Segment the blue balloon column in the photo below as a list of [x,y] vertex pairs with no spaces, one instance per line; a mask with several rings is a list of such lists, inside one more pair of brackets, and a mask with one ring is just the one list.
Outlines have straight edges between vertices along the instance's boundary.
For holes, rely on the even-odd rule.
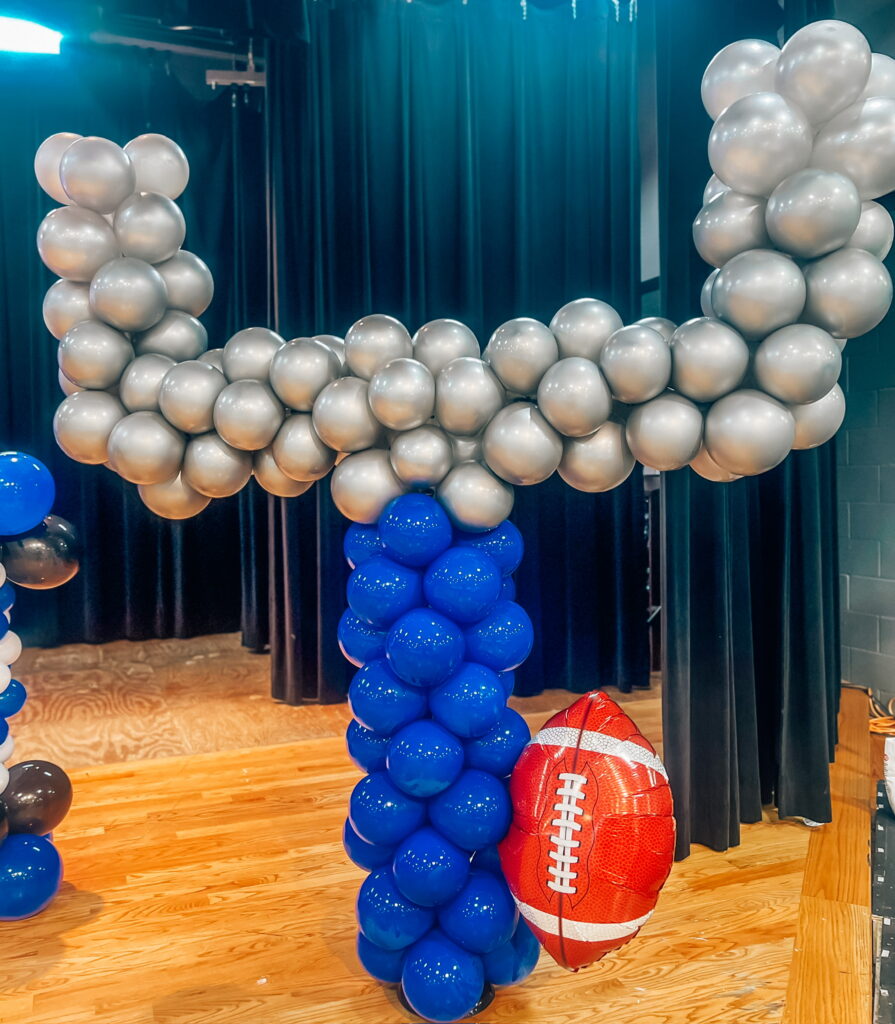
[[511,817],[507,779],[531,734],[520,714],[507,707],[515,669],[529,654],[533,637],[529,617],[513,600],[512,575],[523,555],[522,535],[508,520],[486,534],[455,530],[442,506],[431,495],[407,494],[389,503],[376,525],[351,524],[347,532],[344,551],[353,570],[347,586],[348,607],[339,624],[338,636],[343,655],[359,667],[348,692],[354,718],[347,731],[348,754],[366,774],[353,790],[343,836],[345,849],[354,863],[368,872],[357,900],[359,960],[375,979],[400,986],[403,999],[419,1016],[431,1021],[455,1021],[486,1005],[495,986],[522,982],[537,962],[539,944],[517,912],[494,847],[505,836]]

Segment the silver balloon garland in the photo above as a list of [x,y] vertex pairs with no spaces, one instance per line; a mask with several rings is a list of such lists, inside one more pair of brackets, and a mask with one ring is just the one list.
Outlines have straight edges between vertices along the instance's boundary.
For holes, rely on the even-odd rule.
[[459,526],[487,530],[510,514],[515,486],[535,485],[557,472],[572,487],[591,492],[615,488],[629,476],[636,460],[662,471],[688,466],[708,480],[729,481],[770,470],[792,450],[816,447],[834,435],[844,416],[844,396],[837,382],[845,342],[874,328],[890,308],[893,286],[882,261],[893,241],[893,219],[875,200],[895,188],[895,60],[872,52],[861,32],[844,22],[824,20],[801,29],[781,49],[761,40],[739,40],[718,53],[705,72],[701,94],[712,119],[708,156],[714,173],[693,226],[695,247],[713,268],[702,294],[703,315],[678,326],[658,316],[625,326],[615,310],[597,298],[580,298],[560,307],[548,325],[522,316],[498,326],[483,349],[466,325],[439,318],[411,333],[393,317],[373,313],[352,325],[343,339],[328,334],[287,340],[265,327],[249,327],[210,351],[200,317],[213,297],[212,275],[200,258],[181,248],[187,227],[175,201],[187,184],[190,169],[181,148],[161,135],[142,135],[121,148],[111,141],[62,133],[45,140],[34,159],[37,180],[62,206],[46,215],[36,238],[43,262],[60,277],[44,298],[44,322],[59,342],[60,383],[66,395],[53,420],[57,442],[75,461],[107,466],[135,484],[145,505],[167,519],[187,518],[244,487],[252,476],[271,494],[293,498],[333,469],[332,494],[339,509],[354,522],[374,523],[389,500],[409,490],[433,490]]

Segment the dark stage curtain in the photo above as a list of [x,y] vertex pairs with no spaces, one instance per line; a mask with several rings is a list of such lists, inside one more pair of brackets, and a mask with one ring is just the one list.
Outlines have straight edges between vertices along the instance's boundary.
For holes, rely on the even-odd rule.
[[56,448],[51,427],[53,413],[62,396],[56,381],[56,343],[43,326],[40,301],[53,278],[36,256],[35,233],[42,217],[54,204],[34,182],[32,164],[34,150],[47,135],[62,130],[106,136],[122,143],[144,131],[168,133],[184,147],[191,162],[192,180],[181,200],[188,226],[187,245],[209,263],[216,280],[216,298],[204,317],[211,347],[222,345],[236,327],[266,322],[266,281],[262,118],[255,97],[236,98],[227,93],[212,94],[204,87],[204,69],[184,60],[136,49],[66,44],[60,57],[0,54],[0,79],[5,83],[4,151],[0,166],[0,253],[4,270],[0,278],[0,446],[28,450],[50,465],[59,486],[56,511],[76,524],[87,549],[79,576],[59,591],[20,594],[16,621],[28,643],[48,645],[76,641],[92,642],[237,630],[243,621],[246,642],[255,647],[267,639],[266,497],[253,486],[236,499],[214,503],[201,517],[181,524],[162,521],[143,507],[134,488],[103,468],[74,465]]
[[[832,442],[815,451],[794,453],[770,474],[725,485],[708,483],[687,469],[663,475],[665,542],[663,611],[665,618],[664,740],[678,823],[678,856],[686,856],[693,841],[721,850],[739,841],[739,823],[760,820],[762,804],[775,803],[781,815],[830,820],[828,763],[834,752],[840,675],[834,447]],[[715,52],[728,42],[749,36],[776,41],[782,15],[776,2],[729,5],[693,0],[684,19],[673,0],[657,0],[660,200],[663,309],[678,323],[699,313],[699,290],[710,268],[699,259],[691,242],[691,226],[710,170],[705,152],[710,123],[702,108],[699,92],[702,71]],[[787,32],[800,28],[787,8]],[[811,17],[828,16],[813,3]]]
[[[497,324],[523,314],[548,321],[558,307],[575,296],[592,295],[611,301],[629,322],[639,314],[639,169],[636,108],[636,48],[640,23],[601,0],[579,0],[576,19],[569,4],[545,9],[497,0],[440,4],[391,0],[363,4],[336,0],[309,5],[308,45],[273,45],[270,56],[270,153],[274,174],[279,323],[286,334],[342,333],[363,314],[382,310],[415,328],[430,318],[449,316],[468,322],[484,343]],[[625,486],[601,497],[578,494],[557,480],[535,489],[518,488],[514,517],[524,533],[528,552],[518,577],[518,596],[534,620],[539,645],[517,678],[517,692],[534,693],[549,687],[642,686],[648,684],[643,491],[639,470]],[[347,572],[339,549],[344,527],[324,484],[296,500],[274,503],[271,511],[272,633],[275,695],[290,702],[342,699],[351,674],[334,641]]]

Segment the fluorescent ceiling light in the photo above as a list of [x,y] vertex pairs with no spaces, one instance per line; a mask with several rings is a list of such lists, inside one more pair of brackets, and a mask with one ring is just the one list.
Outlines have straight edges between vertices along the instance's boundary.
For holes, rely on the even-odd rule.
[[0,16],[0,51],[24,53],[47,54],[59,54],[62,34],[38,23],[13,17]]

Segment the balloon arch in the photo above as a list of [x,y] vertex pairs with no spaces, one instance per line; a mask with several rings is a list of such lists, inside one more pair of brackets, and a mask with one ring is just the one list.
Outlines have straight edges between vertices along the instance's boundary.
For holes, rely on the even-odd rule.
[[[187,518],[255,480],[274,496],[296,497],[333,469],[333,501],[351,521],[345,551],[353,570],[339,644],[359,669],[350,687],[349,754],[367,774],[353,791],[344,839],[349,856],[369,872],[358,897],[359,960],[375,978],[401,985],[406,1004],[428,1020],[454,1020],[480,1007],[494,986],[519,981],[533,968],[538,951],[532,930],[563,963],[550,936],[582,938],[575,967],[629,940],[648,917],[671,863],[674,829],[648,831],[670,817],[670,804],[640,802],[634,778],[642,768],[649,792],[668,788],[660,762],[626,716],[601,694],[589,698],[605,727],[552,723],[528,746],[508,791],[507,779],[530,736],[519,715],[505,707],[515,669],[531,648],[531,623],[514,599],[511,574],[522,555],[521,537],[509,521],[515,487],[537,484],[557,472],[570,486],[593,493],[620,485],[639,461],[658,470],[691,469],[721,483],[768,471],[795,449],[813,448],[831,438],[842,422],[841,349],[880,322],[892,301],[892,283],[881,261],[892,243],[894,223],[876,199],[895,188],[895,60],[872,52],[861,32],[841,21],[822,21],[803,28],[782,47],[747,39],[720,50],[704,74],[701,95],[713,123],[707,148],[713,173],[693,229],[696,248],[713,268],[702,291],[702,315],[679,326],[656,316],[627,325],[599,298],[579,298],[561,307],[548,325],[523,316],[500,325],[484,348],[461,322],[441,318],[410,332],[392,316],[366,315],[345,334],[285,339],[267,328],[249,327],[211,351],[199,319],[213,297],[212,275],[200,258],[182,249],[186,223],[175,201],[187,184],[190,169],[181,148],[164,136],[142,135],[125,145],[63,133],[45,140],[34,159],[38,182],[62,206],[46,214],[37,235],[40,258],[59,278],[44,298],[44,321],[58,341],[59,381],[66,395],[53,420],[58,445],[77,462],[107,466],[135,485],[148,508],[169,519]],[[607,821],[586,793],[587,774],[565,771],[545,819],[545,770],[519,776],[531,750],[574,746],[594,773],[607,763],[629,776]],[[574,919],[576,881],[583,872],[601,896],[590,920]],[[551,881],[519,868],[529,855],[519,833],[549,851]],[[610,833],[615,874],[600,874]]]

